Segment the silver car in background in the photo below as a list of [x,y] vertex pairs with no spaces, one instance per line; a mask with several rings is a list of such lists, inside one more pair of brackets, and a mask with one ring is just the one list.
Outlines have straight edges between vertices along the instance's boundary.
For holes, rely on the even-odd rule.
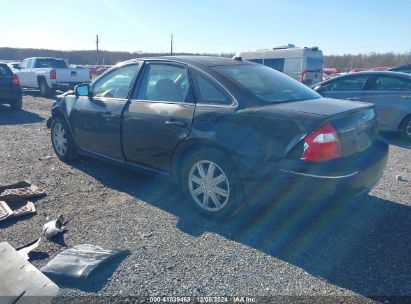
[[348,74],[325,81],[314,86],[314,90],[325,97],[339,99],[346,99],[355,101],[366,102],[375,104],[375,107],[380,119],[380,130],[385,131],[389,131],[400,132],[407,140],[411,141],[411,75],[397,72],[381,71],[368,71]]

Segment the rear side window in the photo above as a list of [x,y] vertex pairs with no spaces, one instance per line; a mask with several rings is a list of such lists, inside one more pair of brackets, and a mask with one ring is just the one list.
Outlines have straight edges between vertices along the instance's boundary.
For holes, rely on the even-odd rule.
[[362,90],[368,77],[368,76],[364,75],[361,75],[357,76],[353,76],[340,78],[330,82],[323,85],[321,89],[323,91],[343,91]]
[[247,61],[254,62],[254,63],[263,64],[263,59],[247,59]]
[[394,91],[404,91],[411,90],[411,80],[405,79],[406,78],[401,78],[385,76],[379,76],[381,77],[377,77],[371,87],[372,90],[385,91],[383,90]]
[[232,104],[232,100],[227,95],[220,87],[211,80],[203,76],[198,73],[193,73],[194,84],[196,91],[197,101],[200,103],[220,105],[228,105]]
[[184,102],[186,101],[189,89],[189,83],[187,69],[182,66],[158,63],[151,63],[153,64],[148,64],[144,72],[143,78],[141,82],[139,90],[137,92],[137,96],[134,96],[133,99],[157,101],[180,102]]
[[307,71],[319,71],[323,70],[323,59],[319,58],[317,58],[307,57]]
[[65,61],[64,60],[54,59],[38,58],[40,59],[37,59],[35,64],[35,68],[67,68],[67,65]]
[[0,75],[3,76],[10,76],[12,73],[8,66],[6,65],[1,65],[0,63]]
[[274,59],[264,59],[264,65],[265,65],[274,69],[278,71],[283,72],[284,70],[284,65],[285,59],[283,58],[276,58]]

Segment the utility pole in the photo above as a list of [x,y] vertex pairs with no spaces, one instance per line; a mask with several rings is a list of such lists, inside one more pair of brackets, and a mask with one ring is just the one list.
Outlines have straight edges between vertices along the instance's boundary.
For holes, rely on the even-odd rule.
[[98,35],[96,35],[96,65],[99,65],[99,43],[100,41]]
[[170,53],[172,57],[173,54],[173,33],[171,33],[171,48]]

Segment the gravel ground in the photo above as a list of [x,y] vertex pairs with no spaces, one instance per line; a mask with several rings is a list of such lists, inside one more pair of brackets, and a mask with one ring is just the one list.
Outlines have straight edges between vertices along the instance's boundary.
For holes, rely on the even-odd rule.
[[[383,177],[369,195],[360,201],[351,201],[342,203],[326,202],[317,209],[318,204],[304,202],[302,198],[286,203],[281,201],[273,208],[250,208],[229,221],[218,223],[204,219],[183,204],[179,189],[167,179],[147,175],[87,158],[66,164],[58,160],[53,153],[45,120],[49,115],[51,100],[41,98],[33,92],[24,95],[24,112],[11,112],[7,106],[0,106],[0,185],[20,180],[27,180],[45,189],[48,195],[36,201],[37,215],[0,223],[0,240],[9,242],[14,248],[28,243],[39,236],[47,217],[54,218],[61,213],[71,219],[64,240],[66,246],[88,243],[110,248],[123,248],[131,251],[124,260],[114,263],[114,272],[107,281],[83,285],[83,291],[61,287],[60,296],[96,294],[100,295],[137,296],[173,295],[178,296],[327,296],[327,301],[331,298],[371,302],[381,296],[411,296],[411,149],[404,143],[391,139],[389,162]],[[40,268],[66,247],[44,240],[38,249],[41,254],[32,263]]]

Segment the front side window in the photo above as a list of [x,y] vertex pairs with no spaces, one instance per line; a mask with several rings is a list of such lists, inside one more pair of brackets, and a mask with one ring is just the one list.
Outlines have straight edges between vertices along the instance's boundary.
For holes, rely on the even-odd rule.
[[27,64],[27,68],[31,68],[32,67],[33,59],[30,59]]
[[283,72],[284,70],[284,65],[285,59],[283,58],[275,58],[273,59],[264,59],[264,65],[265,65],[274,69],[278,71]]
[[406,91],[411,90],[411,80],[405,79],[406,78],[401,78],[386,76],[379,76],[375,81],[372,86],[372,90],[385,91],[383,90],[390,91]]
[[231,98],[227,96],[227,94],[219,87],[209,79],[202,75],[198,73],[194,73],[194,80],[196,91],[197,101],[201,103],[209,104],[222,105],[228,105],[232,104]]
[[93,97],[109,98],[113,98],[126,99],[128,95],[132,81],[139,69],[139,64],[133,64],[131,65],[123,66],[115,69],[102,77],[93,85],[92,93]]
[[345,91],[362,90],[368,77],[368,76],[364,75],[360,75],[358,76],[352,76],[340,78],[325,84],[321,87],[322,92],[323,91]]
[[323,59],[321,58],[317,58],[307,57],[307,71],[322,71],[323,69]]
[[261,101],[265,103],[280,103],[301,100],[316,99],[321,98],[321,96],[306,86],[295,80],[290,78],[275,70],[266,66],[250,64],[242,64],[240,65],[214,66],[213,69],[222,75],[235,83],[255,96]]
[[156,101],[185,102],[189,91],[189,83],[187,69],[184,67],[176,65],[157,63],[147,64],[140,87],[133,99]]

